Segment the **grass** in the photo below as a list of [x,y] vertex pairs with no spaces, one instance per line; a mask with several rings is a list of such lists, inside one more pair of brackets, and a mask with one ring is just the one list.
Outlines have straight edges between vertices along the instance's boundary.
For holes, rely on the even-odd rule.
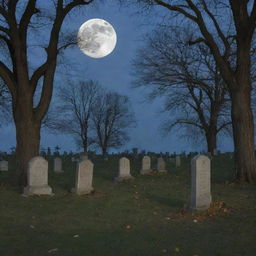
[[149,176],[139,176],[140,165],[138,160],[131,161],[132,173],[136,179],[130,182],[114,183],[113,179],[117,173],[118,160],[113,158],[107,162],[101,161],[95,162],[93,185],[95,189],[95,193],[89,196],[77,196],[68,192],[74,184],[75,174],[75,165],[66,159],[63,168],[66,173],[60,174],[53,173],[51,163],[49,167],[49,183],[55,193],[54,197],[44,196],[22,197],[17,189],[11,187],[6,184],[8,173],[0,173],[1,182],[0,193],[0,256],[41,256],[48,255],[71,256],[145,256],[172,255],[196,256],[228,256],[254,256],[256,249],[256,187],[249,185],[236,185],[228,182],[232,180],[232,160],[223,154],[214,158],[212,162],[212,194],[215,204],[209,211],[204,213],[187,212],[182,209],[188,201],[190,189],[189,160],[182,159],[182,166],[176,169],[172,163],[168,163],[168,174],[156,174]]

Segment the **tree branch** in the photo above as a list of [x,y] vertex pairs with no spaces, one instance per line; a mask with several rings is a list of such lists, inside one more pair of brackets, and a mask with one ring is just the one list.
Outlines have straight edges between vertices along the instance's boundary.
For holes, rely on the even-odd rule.
[[252,27],[255,28],[256,26],[256,0],[254,0],[253,7],[250,17],[250,22]]
[[39,11],[39,10],[35,8],[36,0],[29,0],[29,1],[23,14],[20,21],[19,27],[19,31],[21,35],[21,39],[24,47],[26,47],[27,31],[29,23],[33,14],[40,12]]
[[217,32],[223,43],[225,47],[225,58],[228,57],[230,49],[230,45],[227,39],[223,33],[215,17],[211,12],[208,7],[205,1],[206,0],[202,0],[202,2],[204,9],[211,19],[212,20]]
[[[88,1],[80,0],[75,0],[71,2],[65,7],[63,9],[63,0],[58,0],[56,11],[56,15],[51,32],[49,43],[47,49],[47,67],[44,75],[44,79],[42,91],[40,100],[35,112],[38,119],[40,120],[43,118],[47,111],[51,100],[54,76],[56,65],[58,51],[57,47],[58,45],[60,29],[64,19],[67,14],[75,7],[79,5],[85,5],[90,4],[93,0]],[[41,72],[43,72],[43,68],[42,70]]]
[[31,77],[30,81],[31,85],[32,86],[34,91],[35,91],[37,84],[39,80],[45,73],[47,69],[47,62],[45,62],[45,63],[41,65],[41,66],[36,69]]
[[190,14],[180,7],[178,6],[174,6],[167,3],[161,0],[154,0],[157,4],[167,8],[168,9],[173,11],[178,12],[182,14],[188,18],[194,21],[195,22],[197,22],[197,17]]
[[16,84],[15,80],[13,76],[13,74],[10,70],[4,63],[0,61],[0,76],[5,82],[12,95],[15,96],[16,92]]

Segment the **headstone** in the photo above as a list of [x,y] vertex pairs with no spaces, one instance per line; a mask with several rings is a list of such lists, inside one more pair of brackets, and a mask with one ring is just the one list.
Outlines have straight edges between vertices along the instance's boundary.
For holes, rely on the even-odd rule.
[[27,187],[24,188],[24,194],[27,195],[51,195],[52,193],[52,189],[48,184],[48,163],[43,157],[39,156],[38,156],[31,159],[28,164],[27,179],[27,183],[28,183]]
[[177,155],[175,159],[175,163],[176,167],[177,168],[181,166],[181,159],[179,155]]
[[119,168],[118,177],[115,178],[115,181],[120,182],[118,181],[128,180],[133,178],[133,176],[131,176],[130,171],[130,160],[128,158],[124,157],[122,157],[119,161]]
[[208,209],[211,203],[212,199],[211,194],[210,173],[210,159],[206,156],[202,155],[198,155],[193,158],[191,162],[191,197],[190,208],[196,210],[204,210]]
[[79,195],[88,194],[90,194],[93,190],[92,184],[93,178],[93,167],[94,167],[93,163],[89,160],[84,160],[80,162],[77,165],[76,175],[75,188],[72,189],[72,193],[73,192]]
[[161,157],[157,159],[157,168],[158,172],[167,172],[166,168],[166,164],[163,158]]
[[140,172],[141,175],[142,173],[142,175],[150,173],[152,171],[151,168],[151,160],[149,156],[144,156],[142,160],[142,168]]
[[62,162],[61,158],[58,157],[54,159],[54,172],[58,173],[62,173],[63,172],[62,167]]
[[0,162],[0,171],[8,171],[8,161],[3,160],[1,161]]

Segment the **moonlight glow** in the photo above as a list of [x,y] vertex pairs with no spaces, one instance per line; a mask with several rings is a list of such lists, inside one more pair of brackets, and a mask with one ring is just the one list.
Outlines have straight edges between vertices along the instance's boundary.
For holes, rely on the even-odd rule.
[[83,25],[79,28],[78,35],[78,45],[82,52],[87,55],[93,58],[101,58],[106,56],[111,53],[114,49],[116,44],[117,38],[116,33],[114,29],[111,24],[106,21],[102,19],[91,19],[82,24]]

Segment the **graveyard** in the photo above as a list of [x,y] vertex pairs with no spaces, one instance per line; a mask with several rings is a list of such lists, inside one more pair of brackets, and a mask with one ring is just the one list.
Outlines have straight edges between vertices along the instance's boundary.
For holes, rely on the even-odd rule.
[[[8,155],[8,171],[4,170],[0,172],[1,177],[0,198],[1,204],[0,255],[38,256],[49,255],[75,256],[86,255],[128,255],[185,255],[197,256],[206,255],[255,255],[256,246],[255,242],[256,232],[255,226],[256,218],[256,188],[252,185],[241,185],[233,183],[234,174],[233,169],[233,159],[227,153],[214,156],[208,164],[206,155],[206,170],[210,172],[210,183],[205,182],[208,192],[206,204],[210,203],[204,211],[191,209],[191,194],[196,188],[191,184],[196,177],[192,170],[197,170],[197,163],[192,161],[195,156],[180,156],[175,160],[164,157],[160,158],[128,155],[110,155],[107,160],[96,155],[80,162],[72,161],[70,156],[61,156],[57,158],[53,156],[37,157],[30,162],[28,173],[33,173],[33,165],[37,168],[37,177],[44,174],[45,169],[48,176],[44,176],[44,180],[38,183],[38,179],[28,180],[28,186],[33,187],[41,182],[47,189],[35,194],[35,190],[28,188],[22,191],[10,185],[11,174],[15,168],[14,158]],[[86,184],[90,189],[86,190],[78,184]],[[208,174],[199,178],[204,179]],[[86,173],[81,171],[86,168]],[[130,166],[130,172],[126,171]]]

